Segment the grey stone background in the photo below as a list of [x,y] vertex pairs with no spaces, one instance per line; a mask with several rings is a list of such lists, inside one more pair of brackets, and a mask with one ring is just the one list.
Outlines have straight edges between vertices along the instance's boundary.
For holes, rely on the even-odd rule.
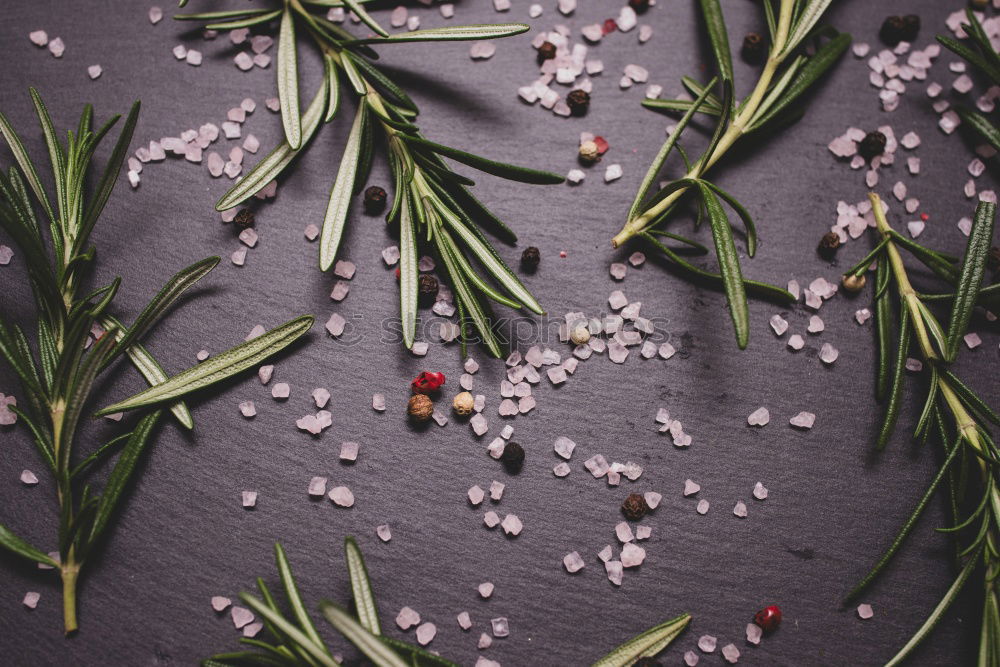
[[[440,628],[431,648],[466,665],[476,661],[476,639],[492,617],[508,616],[512,633],[482,654],[506,664],[586,664],[636,632],[686,610],[695,616],[690,628],[663,657],[672,665],[706,633],[739,646],[744,664],[867,665],[884,663],[922,621],[952,579],[942,504],[935,501],[885,576],[865,595],[876,616],[865,623],[838,601],[885,547],[933,474],[938,452],[912,445],[905,435],[919,406],[919,382],[911,383],[899,434],[882,457],[871,454],[880,409],[872,401],[872,331],[851,318],[869,299],[836,297],[820,311],[828,330],[795,355],[766,326],[771,314],[783,311],[796,332],[804,333],[808,312],[752,301],[752,339],[747,351],[737,351],[721,294],[682,281],[653,262],[630,271],[622,289],[650,316],[661,316],[680,354],[667,362],[632,357],[621,367],[595,356],[560,389],[541,383],[535,412],[512,421],[529,457],[522,474],[509,477],[483,450],[503,424],[496,412],[503,366],[478,350],[477,390],[487,394],[491,431],[481,442],[461,423],[415,431],[403,417],[409,379],[422,369],[441,369],[454,389],[462,364],[457,347],[434,344],[423,360],[380,338],[381,322],[396,315],[396,283],[378,253],[392,242],[381,221],[354,211],[340,255],[359,265],[348,299],[336,305],[327,298],[333,279],[316,271],[316,248],[301,237],[306,222],[320,222],[347,129],[345,118],[325,128],[258,216],[261,240],[240,269],[227,262],[239,241],[212,209],[227,185],[181,159],[148,165],[135,192],[122,179],[94,236],[100,252],[95,282],[122,275],[119,313],[129,319],[173,272],[206,255],[223,254],[220,268],[147,341],[171,373],[189,366],[202,347],[216,353],[241,340],[256,323],[272,327],[299,313],[314,313],[320,322],[305,343],[278,361],[275,378],[292,384],[292,399],[278,404],[252,375],[193,401],[196,431],[162,428],[117,526],[82,585],[79,636],[63,639],[56,578],[6,557],[0,558],[0,644],[6,665],[186,664],[237,645],[238,633],[208,606],[211,595],[235,596],[259,575],[274,584],[273,541],[284,542],[308,602],[349,599],[341,546],[344,535],[356,534],[367,557],[386,627],[405,604]],[[521,245],[499,250],[512,262],[527,243],[542,249],[542,268],[525,281],[555,318],[572,309],[600,313],[614,284],[606,268],[629,254],[609,246],[669,120],[640,108],[643,86],[621,92],[617,82],[625,63],[643,64],[668,93],[677,93],[682,74],[699,74],[707,61],[693,1],[662,0],[641,21],[654,26],[654,39],[640,47],[634,33],[609,35],[592,53],[605,62],[587,118],[565,120],[519,102],[514,91],[537,76],[529,34],[500,42],[491,61],[472,62],[466,45],[405,45],[381,50],[418,102],[425,136],[507,160],[563,172],[574,166],[578,134],[587,130],[607,137],[612,150],[581,186],[533,187],[480,176],[478,192],[521,236]],[[43,159],[26,87],[38,86],[60,128],[70,127],[84,102],[95,102],[99,120],[143,100],[135,144],[215,121],[249,95],[260,105],[244,126],[269,147],[281,136],[280,120],[261,105],[274,91],[274,68],[240,73],[226,38],[208,42],[168,18],[154,27],[145,19],[150,2],[8,2],[0,28],[2,108]],[[923,174],[910,178],[900,164],[884,171],[881,193],[903,179],[931,217],[922,241],[958,253],[965,244],[954,223],[975,208],[961,193],[974,144],[959,134],[944,137],[920,85],[912,85],[896,113],[882,113],[863,61],[848,55],[817,92],[804,119],[774,138],[736,153],[714,177],[755,213],[762,241],[757,257],[743,262],[748,276],[769,281],[832,279],[870,248],[867,239],[849,243],[834,266],[815,256],[814,244],[835,218],[836,202],[864,199],[863,175],[831,157],[825,144],[851,125],[920,132]],[[46,550],[53,547],[55,494],[21,427],[0,431],[0,518]],[[627,492],[662,491],[646,562],[615,589],[594,554],[613,539],[619,504]],[[829,22],[876,46],[878,26],[885,14],[915,12],[924,18],[918,46],[927,45],[961,1],[837,2]],[[979,613],[975,595],[967,595],[917,654],[913,664],[963,664],[973,660]],[[582,2],[573,17],[561,17],[547,0],[543,17],[528,21],[528,0],[515,0],[512,11],[498,15],[487,2],[460,1],[454,22],[527,21],[538,31],[563,23],[575,29],[617,14],[619,3]],[[488,530],[464,498],[468,486],[508,483],[497,512],[518,514],[526,526],[516,540]],[[984,345],[961,354],[964,377],[996,405],[996,328],[976,319]],[[32,314],[20,256],[0,271],[0,312],[19,321]],[[640,480],[610,489],[583,470],[582,461],[596,453],[646,466]],[[315,440],[295,429],[317,385],[330,388],[334,425]],[[785,611],[783,628],[756,648],[744,643],[744,626],[758,608],[775,602]],[[358,501],[351,511],[307,499],[305,486],[314,474],[352,487]],[[678,451],[656,432],[653,417],[661,405],[684,422],[694,446]],[[725,0],[733,41],[763,24],[752,2]],[[563,434],[579,443],[569,478],[553,478],[552,441]],[[320,325],[335,310],[352,320],[357,342],[347,346],[326,336]],[[129,369],[113,374],[103,401],[125,396],[143,385]],[[66,55],[58,60],[26,39],[35,28],[65,39]],[[704,517],[680,493],[685,477],[699,482],[713,509]],[[170,52],[178,42],[205,52],[201,68],[175,61]],[[342,439],[361,442],[359,462],[347,467],[336,460]],[[815,429],[798,433],[786,421],[801,409],[818,414]],[[577,549],[588,563],[576,577],[565,574],[560,558]],[[745,416],[765,404],[773,419],[763,430],[746,427]],[[824,368],[815,354],[825,340],[841,350],[834,367]],[[310,91],[320,70],[310,54],[302,56],[301,75]],[[620,162],[626,175],[615,184],[602,183],[603,165]],[[24,467],[38,470],[42,483],[27,489],[16,480]],[[29,613],[19,602],[27,589],[41,591],[39,608]],[[372,392],[385,392],[390,408],[380,415],[369,407]],[[427,26],[444,24],[436,9],[413,8]],[[944,56],[930,76],[946,85],[953,79]],[[462,609],[471,612],[476,627],[464,634],[454,620]],[[758,479],[771,489],[768,501],[754,502],[749,493]],[[116,427],[100,423],[86,434],[85,448]],[[244,488],[261,494],[255,511],[240,508]],[[12,373],[1,368],[0,391],[19,394]],[[485,580],[497,584],[491,600],[479,600],[475,587]],[[236,404],[251,398],[258,417],[243,420]],[[386,164],[379,159],[369,182],[387,184]],[[373,529],[387,521],[393,541],[380,544]],[[730,512],[737,499],[750,505],[745,521]],[[750,70],[738,62],[738,85],[747,90]],[[85,69],[97,62],[106,71],[94,82]],[[193,1],[194,10],[240,5]],[[341,639],[326,631],[332,645],[353,656]],[[718,652],[700,664],[721,664]]]

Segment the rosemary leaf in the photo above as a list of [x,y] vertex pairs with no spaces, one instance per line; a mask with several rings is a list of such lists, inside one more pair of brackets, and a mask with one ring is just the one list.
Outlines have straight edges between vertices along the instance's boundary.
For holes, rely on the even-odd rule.
[[286,142],[293,151],[300,148],[302,141],[301,121],[299,109],[297,58],[294,21],[291,9],[287,7],[282,14],[279,35],[276,67],[278,95]]
[[352,536],[347,536],[344,541],[345,555],[355,607],[359,622],[366,630],[375,635],[381,635],[381,629],[377,607],[367,569],[360,549]]
[[322,644],[317,645],[305,634],[270,606],[262,602],[254,596],[244,593],[239,596],[254,612],[272,624],[293,641],[295,645],[301,648],[312,661],[324,667],[339,667],[339,663],[330,656]]
[[435,153],[455,160],[483,172],[510,180],[533,184],[559,184],[565,181],[563,176],[549,172],[498,162],[454,148],[432,142],[421,137],[405,136],[404,140],[409,144],[416,147],[427,149]]
[[322,229],[320,241],[320,270],[325,271],[330,269],[335,261],[350,205],[361,155],[362,131],[366,113],[367,105],[363,102],[358,108],[341,160],[337,176],[332,187]]
[[686,629],[691,619],[691,615],[686,613],[649,629],[624,643],[594,663],[592,667],[628,667],[641,657],[650,657],[661,651]]
[[727,203],[737,214],[744,224],[747,240],[747,249],[749,257],[753,257],[756,251],[757,237],[756,229],[753,221],[747,209],[743,206],[731,195],[716,185],[708,181],[702,180],[701,182],[707,186]]
[[4,525],[0,523],[0,545],[9,551],[22,557],[55,568],[59,564],[46,554],[33,546],[12,532]]
[[400,312],[404,344],[407,349],[411,349],[415,340],[416,332],[416,322],[418,307],[418,267],[417,242],[412,200],[410,196],[404,194],[400,217],[400,260],[399,264],[400,272]]
[[805,0],[806,4],[799,13],[793,28],[782,53],[786,55],[799,46],[808,36],[831,4],[833,0]]
[[205,29],[210,30],[225,31],[250,27],[268,22],[282,15],[282,10],[277,10],[269,12],[231,21],[217,22],[206,24]]
[[894,430],[900,407],[903,381],[903,373],[909,349],[910,337],[910,321],[905,309],[901,315],[899,339],[887,404],[883,421],[876,443],[876,448],[879,452],[885,448]]
[[530,26],[520,23],[511,23],[507,24],[482,24],[418,30],[395,34],[380,38],[374,37],[353,40],[343,43],[347,46],[358,44],[385,44],[409,42],[431,42],[494,39],[514,36],[528,31]]
[[361,5],[357,0],[342,0],[344,6],[352,11],[360,20],[377,34],[384,38],[390,37],[389,33],[376,22]]
[[967,331],[986,269],[987,258],[992,238],[997,205],[982,200],[977,207],[969,237],[953,304],[944,353],[946,361],[954,361],[961,340]]
[[280,543],[275,543],[275,558],[280,578],[284,587],[287,600],[303,632],[318,646],[323,647],[324,651],[329,653],[322,641],[308,613],[303,604],[286,555]]
[[957,105],[953,108],[959,116],[963,124],[971,128],[976,132],[995,149],[1000,150],[1000,130],[985,116],[978,112],[967,109],[961,105]]
[[38,174],[19,136],[4,114],[0,113],[0,131],[7,143],[24,176],[47,216],[51,220],[55,220],[56,216],[41,182]]
[[409,667],[402,659],[377,636],[368,631],[349,614],[339,607],[328,601],[321,601],[320,606],[320,611],[331,625],[378,667]]
[[705,23],[715,57],[719,75],[724,84],[734,80],[732,60],[730,50],[728,34],[719,0],[700,0],[701,13]]
[[328,79],[324,77],[322,85],[310,104],[302,118],[302,142],[299,149],[293,149],[287,141],[282,142],[265,157],[223,196],[215,207],[217,211],[224,211],[234,207],[251,197],[270,183],[287,167],[313,135],[323,117],[326,106],[328,89]]
[[301,316],[256,338],[238,345],[174,376],[165,382],[151,387],[129,398],[99,410],[95,416],[100,416],[157,404],[170,401],[225,379],[257,364],[288,346],[311,328],[314,320],[313,316]]
[[737,342],[740,349],[744,349],[748,343],[749,333],[749,317],[746,295],[734,240],[728,219],[717,196],[703,181],[697,181],[702,199],[706,205],[727,300],[736,333]]
[[340,87],[337,66],[332,57],[327,54],[324,58],[324,62],[328,91],[326,111],[324,117],[323,122],[328,123],[334,119],[339,109],[341,97],[340,92]]

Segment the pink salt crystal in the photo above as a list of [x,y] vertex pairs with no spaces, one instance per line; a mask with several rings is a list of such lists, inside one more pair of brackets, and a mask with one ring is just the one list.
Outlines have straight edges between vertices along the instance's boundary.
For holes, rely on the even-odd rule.
[[213,151],[208,153],[207,164],[208,170],[211,176],[215,178],[219,177],[222,175],[225,163],[221,156],[216,152]]
[[616,280],[622,280],[626,277],[627,268],[626,264],[622,263],[612,263],[610,266],[610,275]]
[[763,632],[761,628],[754,623],[748,623],[746,627],[746,641],[751,644],[755,645],[759,645],[762,637]]
[[127,175],[130,185],[133,189],[137,188],[140,182],[140,177],[138,173],[129,169]]
[[35,609],[40,599],[40,593],[31,591],[25,593],[22,603],[26,608],[31,609]]
[[596,454],[584,463],[585,466],[595,478],[599,478],[605,475],[610,468],[608,463],[604,456],[600,454]]
[[765,426],[769,421],[770,416],[768,409],[764,407],[759,408],[749,415],[747,420],[749,425],[754,426]]
[[333,313],[328,320],[325,326],[330,335],[337,337],[343,334],[346,326],[346,319],[338,313]]
[[568,464],[564,462],[560,462],[555,466],[553,468],[553,474],[558,477],[563,477],[567,476],[570,472],[570,468]]
[[463,611],[457,615],[457,621],[462,630],[467,631],[472,627],[472,623],[470,615],[467,611]]
[[357,460],[359,450],[359,446],[357,442],[345,441],[341,443],[340,460],[353,462]]
[[705,653],[711,653],[715,651],[717,645],[717,641],[716,637],[709,635],[702,635],[698,641],[698,648]]
[[822,346],[819,355],[820,358],[823,363],[829,365],[835,362],[839,355],[839,351],[829,343],[825,342]]
[[687,651],[684,655],[684,660],[687,667],[695,667],[698,663],[700,658],[697,654],[692,651]]
[[337,506],[348,508],[353,506],[355,502],[355,498],[350,489],[345,486],[338,486],[330,490],[328,496]]
[[214,611],[218,613],[225,611],[231,604],[231,599],[223,596],[213,596],[211,599],[211,605]]
[[963,338],[965,343],[969,349],[973,349],[979,346],[982,342],[981,338],[976,332],[971,332],[966,334]]
[[202,62],[203,57],[201,52],[197,50],[193,49],[189,49],[185,56],[186,63],[193,66],[200,66]]
[[636,527],[635,535],[637,540],[647,540],[651,535],[653,529],[649,526],[641,525]]
[[87,71],[89,76],[92,80],[96,79],[100,77],[103,71],[101,65],[97,64],[88,67]]
[[494,590],[494,585],[490,582],[484,582],[479,585],[477,590],[478,590],[480,596],[484,599],[490,598]]
[[[253,52],[259,54],[265,52],[274,44],[274,39],[267,35],[256,35],[251,38],[251,48]],[[249,109],[251,112],[253,109]]]
[[247,39],[249,35],[249,28],[238,28],[229,31],[230,40],[232,44],[237,45],[244,43]]
[[472,417],[469,422],[473,431],[477,436],[481,436],[488,431],[488,422],[482,415],[478,413]]
[[740,656],[740,652],[734,644],[730,643],[723,647],[721,650],[723,657],[727,662],[734,664],[737,662]]
[[21,472],[20,480],[24,485],[28,486],[32,486],[37,485],[39,481],[36,475],[31,471],[26,469]]
[[489,490],[490,496],[493,501],[500,501],[505,488],[505,484],[494,480],[491,484]]
[[318,418],[314,415],[309,414],[304,416],[296,421],[296,425],[299,429],[310,433],[313,435],[317,435],[322,432],[323,427]]
[[871,604],[863,603],[857,606],[857,613],[860,618],[866,620],[872,618],[874,614]]
[[872,314],[870,310],[865,308],[858,310],[855,314],[855,319],[858,324],[862,325],[870,319]]
[[610,560],[605,562],[605,567],[608,578],[614,585],[621,586],[623,579],[623,565],[621,561],[615,560]]
[[42,30],[37,30],[29,33],[29,40],[34,44],[39,47],[45,47],[48,43],[48,37],[46,31]]
[[239,404],[239,409],[242,415],[247,418],[253,418],[256,414],[256,409],[253,401],[244,401]]
[[[308,223],[304,230],[304,236],[309,241],[314,241],[319,236],[320,230],[314,223]],[[334,289],[336,290],[336,286],[343,283],[339,281],[335,285]],[[346,291],[345,289],[343,296],[346,296]],[[333,299],[337,301],[341,299]],[[331,292],[331,299],[333,296]]]
[[172,51],[173,55],[178,60],[182,60],[186,57],[187,51],[186,47],[179,44],[174,47]]
[[273,375],[274,365],[262,365],[258,370],[258,377],[261,383],[261,384],[265,385],[269,383]]
[[280,100],[276,97],[265,98],[265,107],[274,112],[278,112],[280,109]]
[[233,606],[231,609],[231,615],[232,621],[236,629],[240,629],[254,621],[254,614],[248,609],[238,606]]
[[290,388],[288,383],[282,382],[274,385],[271,392],[273,398],[279,400],[283,400],[288,398],[290,394]]
[[231,255],[231,260],[234,265],[239,266],[244,266],[247,253],[247,248],[242,247],[234,251]]
[[386,408],[386,403],[384,395],[379,393],[375,393],[377,394],[373,394],[372,401],[372,405],[373,409],[379,412],[383,412]]
[[247,53],[242,51],[234,57],[234,63],[241,71],[248,71],[253,68],[254,64],[253,58]]
[[[477,647],[481,650],[487,648],[489,648],[492,644],[492,639],[489,635],[484,632],[481,635],[478,641]],[[479,662],[477,661],[476,665],[479,667]]]
[[706,514],[709,510],[710,505],[708,501],[704,499],[700,499],[696,507],[697,512],[702,515]]
[[789,325],[787,321],[779,315],[775,314],[770,318],[769,322],[771,327],[777,336],[783,335],[787,330]]
[[747,514],[747,509],[746,505],[742,501],[738,501],[734,507],[733,514],[739,518],[746,518]]
[[800,334],[793,334],[788,340],[788,347],[792,348],[792,349],[797,351],[802,349],[804,345],[804,341]]
[[664,342],[659,346],[657,351],[659,356],[663,359],[669,359],[674,355],[676,351],[674,347],[668,342]]
[[631,527],[626,521],[620,521],[615,528],[616,537],[620,542],[625,543],[632,541],[634,537]]
[[241,496],[241,500],[243,508],[254,508],[256,504],[258,493],[255,491],[242,491]]
[[251,248],[255,247],[258,241],[258,235],[255,230],[251,228],[248,228],[241,231],[239,235],[239,240],[247,246]]
[[419,644],[424,646],[430,643],[434,638],[437,631],[436,627],[433,623],[427,622],[417,627],[416,632],[416,637]]
[[514,514],[507,514],[504,518],[501,524],[501,527],[507,535],[515,536],[519,535],[523,528],[523,524],[519,518]]
[[696,483],[689,479],[687,479],[684,486],[683,495],[687,497],[695,494],[699,492],[701,488],[699,484]]
[[645,558],[646,553],[644,548],[630,542],[623,546],[621,554],[621,562],[623,568],[628,568],[640,566]]
[[263,621],[255,621],[245,626],[242,630],[243,637],[250,638],[254,638],[260,633],[264,626]]
[[61,58],[65,51],[65,46],[62,39],[60,37],[56,37],[48,43],[48,48],[51,54],[56,58]]
[[334,274],[339,277],[349,280],[352,279],[356,271],[355,263],[345,260],[338,260],[335,265],[334,270]]
[[397,615],[396,622],[400,629],[404,631],[420,623],[420,617],[419,613],[407,606],[404,606]]
[[242,168],[240,165],[233,162],[226,162],[224,168],[224,172],[229,178],[233,179],[240,175]]
[[320,476],[314,476],[310,481],[308,487],[308,495],[312,497],[321,497],[326,494],[327,478]]
[[489,511],[484,514],[484,524],[489,528],[494,528],[499,525],[501,521],[499,517],[495,511]]
[[629,256],[628,260],[630,264],[634,267],[640,267],[646,260],[645,254],[639,251],[636,251]]
[[811,315],[807,327],[807,332],[811,334],[815,334],[823,332],[825,328],[825,325],[822,319],[816,315]]
[[907,358],[904,365],[907,370],[911,372],[918,372],[922,370],[922,363],[919,359]]
[[789,423],[794,427],[802,429],[811,429],[814,424],[816,416],[813,413],[802,411],[791,418]]
[[574,551],[563,557],[563,564],[568,573],[575,573],[585,567],[585,563],[577,551]]
[[468,490],[467,494],[469,501],[473,506],[477,506],[482,503],[485,497],[485,493],[482,488],[477,485],[475,485]]
[[654,509],[658,506],[662,499],[662,495],[659,493],[650,491],[643,494],[644,499],[647,505],[650,509]]
[[755,485],[753,492],[753,496],[758,500],[765,500],[768,496],[768,489],[764,487],[762,483],[758,481]]

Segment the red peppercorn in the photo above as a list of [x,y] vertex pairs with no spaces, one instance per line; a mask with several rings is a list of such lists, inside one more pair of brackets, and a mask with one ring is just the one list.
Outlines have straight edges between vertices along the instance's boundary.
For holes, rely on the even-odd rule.
[[609,149],[609,145],[606,139],[601,136],[595,136],[593,140],[597,146],[599,155],[603,155]]
[[611,18],[605,20],[602,27],[602,31],[604,35],[606,35],[616,31],[619,28],[615,20]]
[[437,390],[446,383],[444,373],[423,371],[412,381],[411,386],[414,393],[421,394],[426,394]]
[[782,617],[782,613],[780,609],[777,605],[771,605],[757,612],[754,617],[754,623],[758,625],[766,633],[770,633],[777,629],[781,622]]
[[921,220],[926,222],[927,221],[929,220],[929,214],[925,213],[921,213],[920,216]]

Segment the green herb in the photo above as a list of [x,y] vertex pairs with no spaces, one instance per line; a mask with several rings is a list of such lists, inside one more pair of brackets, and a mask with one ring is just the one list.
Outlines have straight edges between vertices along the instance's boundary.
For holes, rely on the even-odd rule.
[[[182,398],[231,376],[285,348],[312,327],[312,317],[304,316],[170,378],[139,342],[188,289],[218,265],[219,257],[206,258],[177,273],[152,299],[129,328],[108,313],[122,279],[86,292],[81,289],[93,267],[96,251],[89,237],[114,187],[132,137],[141,106],[134,103],[95,189],[89,193],[86,184],[96,148],[119,119],[116,115],[96,131],[91,128],[93,109],[86,105],[76,129],[68,132],[66,142],[61,142],[39,94],[30,90],[48,149],[56,195],[53,203],[42,185],[39,172],[10,123],[0,112],[0,131],[17,161],[6,173],[0,170],[0,225],[14,240],[24,257],[36,308],[37,351],[32,349],[22,326],[0,317],[0,353],[19,377],[26,401],[13,409],[30,431],[39,456],[53,476],[59,508],[58,559],[52,558],[0,523],[0,546],[25,558],[59,570],[63,586],[65,632],[77,630],[76,589],[84,565],[91,560],[135,475],[136,469],[166,406],[186,429],[194,428],[193,419]],[[86,406],[100,389],[99,374],[125,355],[152,387],[131,398],[98,411],[99,415],[137,408],[148,408],[130,432],[119,435],[77,461],[78,427]],[[117,451],[118,457],[102,488],[94,485],[93,473],[100,464],[111,459]],[[91,331],[103,330],[91,344]],[[43,219],[36,218],[36,205],[42,209]]]
[[[454,289],[461,325],[463,355],[469,333],[466,317],[493,356],[502,356],[502,346],[490,322],[489,301],[542,314],[541,306],[496,251],[479,226],[482,222],[507,243],[516,242],[514,233],[470,193],[471,180],[453,171],[443,157],[500,178],[535,184],[560,184],[564,179],[557,174],[498,162],[425,139],[414,122],[419,110],[406,93],[372,62],[378,57],[371,46],[410,42],[439,42],[504,38],[526,32],[529,26],[520,23],[445,27],[389,35],[357,0],[273,0],[275,11],[256,9],[176,15],[175,19],[205,21],[207,28],[222,29],[263,25],[280,16],[277,66],[278,90],[286,140],[265,157],[215,205],[220,211],[235,207],[274,180],[315,136],[321,125],[331,122],[341,111],[344,94],[353,94],[359,104],[330,194],[319,244],[319,268],[325,272],[334,265],[353,201],[366,182],[378,133],[385,139],[395,193],[386,221],[400,230],[400,310],[404,346],[411,348],[416,339],[418,265],[417,258],[422,247],[435,254]],[[299,39],[309,39],[322,55],[326,72],[300,120],[298,108],[299,84],[296,64]],[[323,15],[330,6],[341,6],[354,12],[377,36],[359,39]]]
[[[961,25],[970,43],[966,44],[948,36],[937,36],[937,40],[944,46],[964,59],[984,73],[995,85],[1000,85],[1000,56],[994,48],[982,25],[971,9],[966,8],[968,23]],[[986,115],[957,104],[954,109],[965,125],[971,128],[996,149],[1000,151],[1000,130]]]
[[[737,200],[717,186],[705,180],[705,173],[745,136],[779,128],[796,120],[802,113],[800,97],[839,59],[850,43],[850,36],[817,24],[833,0],[781,0],[776,12],[774,0],[762,0],[771,40],[769,56],[751,93],[739,104],[734,97],[733,70],[727,31],[719,0],[700,0],[700,7],[715,58],[718,75],[705,86],[686,76],[681,81],[696,100],[644,100],[644,107],[664,112],[683,112],[683,116],[647,171],[630,209],[625,227],[611,240],[615,248],[638,236],[652,245],[683,270],[698,278],[724,287],[739,347],[744,349],[749,340],[749,320],[746,303],[747,291],[783,301],[795,300],[786,290],[743,278],[732,228],[723,203],[737,214],[744,226],[748,256],[754,257],[758,238],[750,214]],[[704,212],[708,213],[720,274],[698,268],[655,237],[664,235],[697,248],[696,243],[663,230],[688,195],[697,201],[699,224]],[[678,141],[696,113],[717,119],[707,150],[691,164]],[[687,168],[684,176],[653,192],[654,183],[675,147]],[[817,47],[812,55],[805,53],[807,44]],[[721,88],[721,97],[713,91]]]
[[[263,622],[270,636],[269,641],[243,637],[240,641],[248,650],[218,654],[202,661],[202,667],[298,665],[333,667],[337,666],[330,649],[323,641],[301,599],[298,587],[283,547],[277,542],[275,552],[279,576],[290,613],[281,609],[263,579],[257,578],[258,595],[244,592],[239,597]],[[353,537],[345,538],[345,556],[352,592],[354,613],[328,600],[319,601],[319,609],[324,619],[373,664],[379,667],[458,667],[456,663],[415,645],[383,635],[370,579],[361,551]],[[593,667],[627,667],[644,657],[653,657],[665,649],[689,624],[692,616],[685,614],[656,626],[627,641],[596,662]]]
[[[1000,416],[955,375],[948,365],[954,361],[976,304],[994,304],[998,291],[982,287],[986,258],[994,228],[995,204],[980,202],[962,262],[902,237],[890,227],[877,194],[870,196],[875,217],[878,242],[876,249],[845,274],[845,278],[863,276],[874,260],[877,264],[875,284],[876,334],[879,344],[878,396],[887,403],[877,448],[884,448],[895,431],[903,389],[903,369],[913,340],[930,375],[928,392],[913,435],[921,443],[933,437],[943,449],[943,461],[928,488],[882,557],[847,597],[853,600],[874,581],[900,548],[926,506],[938,489],[946,488],[951,500],[953,526],[938,530],[955,534],[958,546],[954,561],[958,576],[922,626],[887,664],[898,665],[932,630],[975,571],[981,574],[984,598],[979,647],[980,664],[994,664],[1000,653],[1000,598],[995,579],[1000,572],[1000,452],[988,429],[1000,425]],[[948,283],[953,291],[932,296],[913,289],[901,251],[905,250]],[[929,307],[935,303],[949,303],[951,316],[945,329]],[[899,331],[893,336],[893,310]],[[894,351],[888,341],[894,338],[900,342]],[[961,513],[972,506],[976,509],[964,517]],[[895,283],[894,296],[889,283]]]

